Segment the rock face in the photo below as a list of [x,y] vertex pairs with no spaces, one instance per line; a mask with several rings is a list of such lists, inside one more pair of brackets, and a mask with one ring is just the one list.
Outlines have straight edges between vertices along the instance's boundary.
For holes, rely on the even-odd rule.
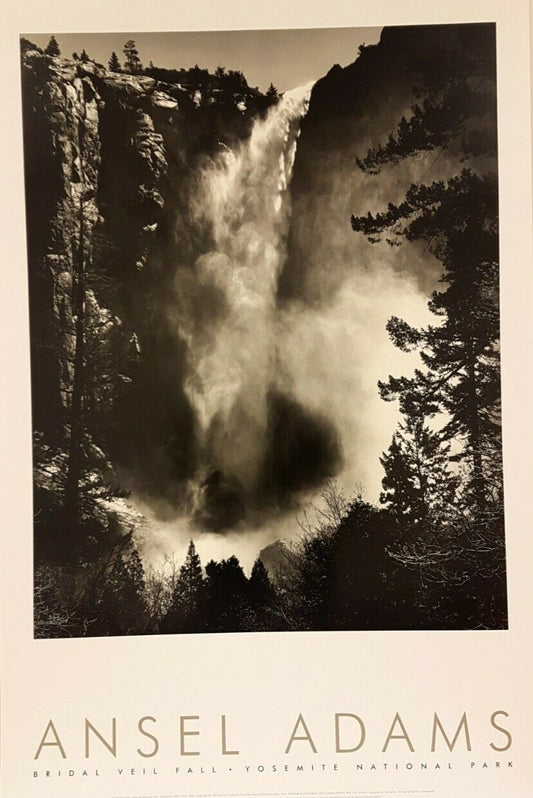
[[[147,293],[166,292],[165,277],[160,271],[175,244],[174,233],[178,205],[186,205],[188,180],[195,162],[212,147],[238,140],[249,133],[253,113],[245,114],[236,106],[214,107],[212,102],[199,107],[197,99],[182,85],[162,84],[152,77],[114,73],[95,64],[52,57],[26,47],[22,62],[28,244],[32,335],[33,403],[35,428],[60,436],[71,395],[74,348],[75,284],[81,261],[87,277],[85,290],[93,318],[107,330],[106,337],[122,338],[122,347],[139,352],[139,339],[149,346],[143,326],[138,331],[138,316],[147,315]],[[181,242],[181,257],[191,242]],[[148,263],[150,274],[144,273]]]
[[[65,472],[81,315],[84,371],[83,424],[85,469],[114,484],[110,462],[143,474],[157,492],[160,479],[180,481],[187,477],[193,456],[187,442],[193,419],[178,376],[184,355],[176,345],[176,333],[168,296],[180,288],[174,285],[176,265],[190,266],[198,256],[198,239],[205,231],[194,231],[190,197],[196,190],[198,167],[216,151],[235,149],[250,133],[255,117],[275,102],[245,85],[219,87],[229,77],[200,76],[204,82],[201,93],[191,82],[164,83],[151,76],[113,73],[95,63],[48,56],[24,41],[22,60],[23,109],[31,335],[33,424],[40,441],[35,450],[46,464]],[[94,447],[104,453],[105,466],[93,462]],[[39,479],[42,489],[51,492],[45,479]]]
[[[361,48],[358,59],[343,69],[337,64],[314,85],[308,113],[303,121],[291,188],[293,209],[287,266],[280,282],[279,293],[281,300],[303,299],[312,305],[331,301],[353,262],[356,245],[349,222],[351,214],[362,214],[386,207],[388,202],[402,198],[410,182],[420,179],[427,166],[421,159],[422,171],[418,174],[399,165],[390,181],[383,170],[383,196],[377,194],[376,184],[356,168],[356,159],[365,156],[370,147],[387,140],[403,115],[409,118],[412,102],[423,102],[422,75],[444,68],[451,80],[458,77],[454,70],[465,61],[465,53],[482,58],[493,51],[495,30],[492,24],[395,27],[384,29],[379,44]],[[446,158],[441,157],[424,179],[434,179],[446,171]],[[322,227],[321,245],[316,246],[316,237],[309,238],[310,224]],[[357,255],[362,262],[368,260],[364,251]],[[423,290],[432,290],[430,282],[422,285]],[[371,257],[377,259],[375,247]]]
[[[120,190],[127,192],[128,208],[119,210],[128,215],[127,236],[130,243],[126,257],[133,269],[144,267],[150,239],[156,229],[164,203],[159,187],[168,167],[162,135],[155,131],[152,118],[135,101],[150,103],[155,80],[112,75],[92,64],[61,60],[31,50],[25,53],[22,66],[23,82],[28,244],[32,327],[34,383],[33,409],[37,428],[61,427],[62,409],[69,406],[74,352],[73,284],[81,267],[87,274],[86,302],[94,319],[109,328],[120,323],[109,309],[102,309],[91,275],[98,271],[104,248],[94,244],[103,237],[113,248],[116,221],[105,205],[114,199],[106,159],[114,154],[114,147],[106,139],[115,135],[110,127],[114,109],[118,111],[126,144],[116,166],[126,159],[129,180]],[[167,114],[178,104],[158,91],[153,98],[153,107],[168,99]]]
[[83,211],[85,239],[89,240],[98,215],[95,199],[100,159],[100,146],[98,126],[98,97],[90,80],[76,73],[73,65],[30,51],[25,56],[23,67],[28,245],[31,313],[36,336],[54,336],[42,354],[34,346],[32,351],[33,385],[41,385],[38,391],[34,391],[33,404],[36,423],[45,431],[49,425],[56,426],[60,417],[59,408],[68,402],[68,387],[71,381],[72,341],[73,326],[71,302],[75,252],[80,246],[81,196],[85,195]]

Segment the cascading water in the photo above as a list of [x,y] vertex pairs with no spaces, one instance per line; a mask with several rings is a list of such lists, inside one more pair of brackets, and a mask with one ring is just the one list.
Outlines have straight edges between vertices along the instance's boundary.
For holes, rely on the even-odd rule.
[[[298,515],[319,502],[326,480],[334,477],[349,496],[358,485],[372,498],[379,496],[382,476],[379,454],[387,449],[398,418],[394,405],[381,401],[376,384],[388,374],[406,373],[406,354],[391,345],[385,325],[393,313],[419,327],[428,322],[427,299],[409,275],[408,253],[404,273],[399,272],[389,245],[373,245],[352,234],[350,212],[368,206],[367,177],[354,168],[355,157],[361,153],[360,128],[340,144],[303,137],[297,154],[298,138],[311,93],[311,86],[287,93],[265,118],[256,121],[250,137],[233,151],[223,145],[191,174],[184,191],[176,237],[187,253],[175,272],[174,289],[163,306],[176,343],[178,395],[185,393],[195,424],[179,426],[172,446],[187,449],[187,482],[180,483],[179,502],[139,498],[135,505],[148,521],[141,545],[146,559],[156,561],[170,552],[181,558],[192,537],[203,561],[236,555],[248,570],[261,550],[277,539],[289,540],[300,532]],[[372,200],[379,209],[387,202],[391,188],[386,180]],[[292,182],[293,164],[301,155],[305,181]],[[282,274],[294,280],[292,296],[283,295]]]
[[264,456],[265,435],[268,422],[267,395],[272,382],[275,353],[276,294],[278,278],[284,263],[291,207],[289,187],[301,122],[308,106],[312,85],[286,93],[265,118],[257,121],[248,140],[235,152],[224,147],[201,171],[193,209],[193,218],[199,229],[207,230],[212,243],[211,248],[199,256],[185,284],[183,270],[178,273],[180,303],[178,330],[187,347],[187,369],[183,386],[195,413],[197,442],[204,478],[213,474],[238,486],[248,494],[253,493]]

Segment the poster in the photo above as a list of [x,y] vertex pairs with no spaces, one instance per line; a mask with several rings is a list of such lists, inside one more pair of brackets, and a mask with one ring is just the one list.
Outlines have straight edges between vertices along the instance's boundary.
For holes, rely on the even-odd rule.
[[[55,9],[11,10],[5,27],[6,111],[13,123],[7,126],[5,218],[10,220],[3,337],[13,389],[3,397],[7,469],[3,478],[7,507],[3,546],[2,614],[2,794],[20,796],[306,795],[432,794],[451,795],[528,796],[533,777],[529,762],[531,644],[529,630],[529,509],[527,506],[530,432],[520,419],[527,419],[531,300],[530,122],[527,4],[515,2],[503,9],[498,4],[448,4],[421,12],[414,2],[360,9],[244,8],[232,5],[96,7],[94,19],[59,4]],[[210,246],[193,247],[194,280],[175,264],[184,255],[169,249],[157,261],[153,239],[168,220],[158,215],[157,185],[149,179],[164,172],[173,114],[181,105],[211,121],[209,107],[220,103],[226,78],[192,88],[191,74],[183,75],[178,95],[158,87],[151,106],[158,128],[143,104],[128,106],[137,78],[107,82],[107,103],[91,95],[90,64],[81,88],[84,98],[84,124],[77,140],[55,128],[54,152],[74,152],[64,178],[87,189],[78,195],[77,214],[52,232],[64,237],[67,223],[76,262],[84,264],[84,247],[75,245],[100,226],[99,247],[91,246],[91,262],[115,263],[107,285],[84,284],[86,310],[83,340],[97,349],[97,369],[85,376],[95,382],[91,433],[95,440],[104,412],[103,350],[109,345],[100,331],[106,324],[117,333],[110,306],[122,324],[118,349],[113,349],[113,375],[135,385],[137,367],[145,370],[151,332],[168,347],[168,327],[161,331],[162,295],[131,291],[128,300],[122,295],[122,319],[112,299],[98,307],[98,298],[115,295],[124,251],[144,287],[146,269],[172,261],[174,283],[162,286],[163,297],[179,282],[182,305],[172,314],[174,339],[188,344],[173,354],[173,367],[157,369],[154,394],[140,393],[126,440],[146,428],[153,443],[150,417],[162,418],[169,409],[161,399],[179,381],[196,421],[183,437],[198,444],[193,475],[187,460],[183,478],[172,482],[190,491],[177,499],[188,507],[188,525],[175,539],[179,568],[186,560],[188,539],[193,537],[203,565],[210,559],[227,563],[235,551],[249,578],[257,553],[281,538],[290,514],[304,525],[304,535],[316,524],[309,507],[328,488],[328,479],[345,476],[350,502],[363,481],[368,501],[378,504],[381,472],[355,466],[351,448],[373,453],[374,461],[387,452],[398,417],[385,414],[387,404],[367,397],[379,379],[402,373],[401,355],[391,344],[385,356],[374,315],[378,297],[368,291],[378,280],[385,317],[408,315],[412,328],[396,324],[396,339],[409,349],[415,332],[428,324],[427,298],[437,273],[405,274],[406,264],[392,266],[401,212],[390,230],[366,220],[385,206],[386,191],[397,210],[411,182],[423,183],[428,172],[449,181],[453,159],[478,171],[453,185],[459,194],[476,186],[478,202],[465,208],[470,220],[477,212],[494,246],[495,220],[485,208],[496,195],[499,204],[499,274],[477,296],[493,311],[494,285],[499,280],[504,475],[505,561],[490,549],[482,575],[490,591],[462,591],[460,601],[446,605],[451,571],[438,601],[440,566],[433,569],[429,592],[394,593],[396,570],[383,575],[383,560],[374,565],[380,587],[374,606],[360,613],[357,626],[350,611],[339,620],[338,605],[317,624],[309,620],[315,592],[297,606],[282,605],[284,626],[236,616],[232,605],[229,626],[221,623],[219,600],[209,623],[193,618],[191,627],[167,613],[169,626],[162,630],[131,627],[121,614],[118,628],[99,617],[95,603],[64,627],[50,611],[35,616],[34,576],[44,559],[33,517],[29,350],[42,371],[34,380],[34,424],[40,400],[43,418],[54,414],[46,406],[46,379],[54,379],[37,346],[48,348],[46,318],[41,328],[33,305],[31,342],[28,336],[26,223],[31,254],[37,209],[44,210],[58,173],[51,170],[42,201],[24,205],[19,35],[53,34],[64,48],[65,31],[79,31],[78,60],[91,63],[95,47],[105,31],[133,43],[118,58],[142,57],[145,32],[246,30],[231,41],[236,54],[246,54],[247,35],[252,64],[275,43],[287,74],[295,69],[312,27],[316,38],[314,60],[340,46],[346,33],[355,41],[353,58],[346,58],[339,69],[333,59],[308,78],[318,80],[333,67],[323,103],[347,105],[341,70],[358,57],[359,93],[375,94],[361,101],[367,130],[330,126],[324,164],[315,160],[323,150],[320,125],[302,163],[305,123],[312,140],[310,91],[277,82],[288,79],[281,70],[271,90],[263,75],[254,102],[272,104],[262,109],[263,122],[243,132],[251,106],[231,87],[235,109],[215,148],[206,124],[207,158],[197,163],[196,180],[176,185],[173,240],[187,241],[178,205],[183,200],[195,243],[199,230],[209,229]],[[416,99],[410,80],[439,81],[439,58],[468,96],[444,95],[464,116],[454,116],[453,148],[448,133],[427,152],[422,144],[406,159],[378,146],[386,141],[395,117],[408,118]],[[147,517],[147,497],[158,492],[138,483],[152,473],[162,504],[135,545],[145,559],[168,552],[169,524],[157,524],[169,500],[167,478],[137,436],[134,448],[144,462],[124,468],[127,492],[116,473],[102,501],[122,500],[131,511]],[[263,448],[267,466],[260,491],[245,485],[244,475],[254,471],[252,443],[261,431],[246,420],[262,416],[245,390],[234,396],[234,380],[226,380],[235,364],[254,387],[272,365],[271,341],[273,323],[277,340],[274,378],[270,373],[259,399],[278,438]],[[313,251],[334,253],[347,245],[335,239],[336,196],[340,205],[357,179],[359,204],[350,209],[354,220],[344,235],[358,250],[358,262],[380,263],[380,272],[345,275],[343,258],[309,266]],[[496,52],[476,35],[454,50],[435,47],[435,24],[496,23]],[[74,390],[77,316],[70,306],[62,307],[54,284],[54,312],[65,314],[72,348],[50,359],[61,362],[67,376],[57,379],[64,391]],[[494,121],[490,121],[489,73],[497,62],[497,193],[475,176],[494,170]],[[394,66],[395,34],[388,38],[381,30],[408,25],[413,41],[403,68]],[[358,408],[368,415],[380,408],[369,443],[341,387],[358,388]],[[413,558],[427,555],[427,548],[387,546],[387,564],[392,560],[407,574]],[[133,170],[150,160],[149,175],[134,185],[143,186],[143,207],[127,202]],[[53,91],[38,83],[30,105],[31,114],[44,96],[48,125],[54,114]],[[134,317],[140,295],[159,302],[151,317],[145,304],[142,331],[123,321]],[[89,188],[106,170],[107,206],[95,209]],[[38,172],[46,155],[46,132],[31,124]],[[382,177],[372,182],[386,154],[398,171],[385,189]],[[460,81],[464,56],[478,62],[479,80]],[[421,261],[434,244],[413,234],[409,246]],[[273,297],[293,301],[298,312],[272,316]],[[346,287],[331,319],[332,276]],[[245,521],[255,529],[250,552],[237,532]],[[124,165],[117,134],[141,160]],[[373,356],[352,361],[354,337]],[[441,499],[456,473],[436,485],[433,506]],[[35,448],[33,466],[52,466],[52,476],[59,460],[40,458]],[[113,135],[91,137],[96,116]],[[345,138],[354,132],[369,144],[353,150]],[[291,383],[290,403],[279,400],[280,386]],[[327,421],[342,431],[338,452]],[[232,268],[244,250],[249,270]],[[438,139],[444,128],[435,121],[428,131]],[[284,41],[277,29],[300,30]],[[499,451],[490,451],[491,466],[497,471]],[[248,304],[234,300],[244,285]],[[182,356],[185,371],[176,374],[175,360]],[[467,105],[483,94],[482,110]],[[124,203],[127,219],[111,214]],[[240,205],[226,199],[240,190]],[[363,187],[375,203],[367,208]],[[333,182],[330,166],[343,173]],[[300,180],[300,206],[293,180]],[[320,201],[306,187],[314,182]],[[122,424],[132,401],[122,406]],[[385,241],[360,243],[383,234]],[[123,113],[125,128],[112,115]],[[333,38],[323,32],[341,26]],[[156,65],[180,68],[180,61]],[[59,397],[68,408],[74,398]],[[259,242],[249,230],[263,233]]]

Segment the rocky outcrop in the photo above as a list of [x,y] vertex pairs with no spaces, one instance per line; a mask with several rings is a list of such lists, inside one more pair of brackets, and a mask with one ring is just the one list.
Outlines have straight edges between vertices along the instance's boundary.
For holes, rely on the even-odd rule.
[[73,64],[44,56],[37,51],[28,51],[23,60],[23,85],[28,245],[31,313],[34,344],[32,350],[33,386],[40,385],[33,398],[34,417],[42,430],[59,424],[60,408],[67,405],[71,380],[73,345],[72,292],[75,254],[80,248],[81,238],[86,249],[98,216],[95,200],[100,158],[100,147],[98,125],[98,96],[89,78],[78,73]]
[[[120,322],[101,304],[94,276],[100,254],[96,238],[106,226],[105,210],[102,206],[102,121],[109,93],[123,91],[129,99],[133,94],[145,96],[145,83],[152,85],[155,81],[129,78],[112,80],[104,71],[93,66],[50,57],[31,50],[25,53],[22,66],[24,110],[28,244],[32,333],[33,384],[38,387],[33,396],[34,415],[37,428],[46,430],[52,426],[59,435],[62,425],[62,411],[69,406],[74,356],[74,299],[77,274],[82,268],[87,277],[86,298],[93,324],[109,331]],[[167,167],[162,139],[156,132],[149,116],[137,110],[131,134],[130,148],[138,160],[135,194],[145,211],[129,229],[130,236],[138,241],[135,262],[141,265],[146,255],[145,231],[151,230],[164,203],[157,186]]]

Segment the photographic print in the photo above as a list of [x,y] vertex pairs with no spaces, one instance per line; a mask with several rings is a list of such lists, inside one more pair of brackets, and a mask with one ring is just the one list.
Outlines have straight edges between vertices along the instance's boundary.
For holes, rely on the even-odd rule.
[[494,630],[508,628],[501,430],[496,26],[492,22],[362,28],[119,34],[24,34],[21,38],[22,88],[32,391],[34,504],[34,634],[36,638],[262,631]]
[[530,44],[527,0],[460,0],[317,4],[115,0],[82,4],[11,4],[2,21],[2,214],[5,224],[0,323],[5,366],[2,419],[1,794],[7,798],[232,798],[433,796],[437,798],[529,798],[533,781],[531,750],[531,475],[532,297]]

